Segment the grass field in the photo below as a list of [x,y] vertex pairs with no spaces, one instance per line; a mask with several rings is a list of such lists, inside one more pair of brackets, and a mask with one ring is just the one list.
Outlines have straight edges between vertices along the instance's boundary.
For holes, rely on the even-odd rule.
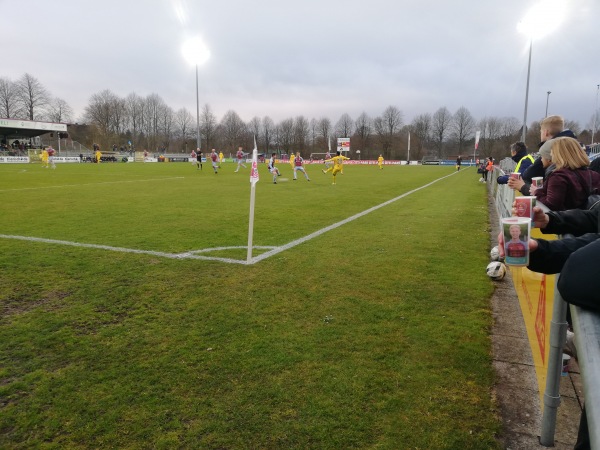
[[[279,164],[287,181],[273,185],[264,165],[256,188],[255,257],[275,247],[283,251],[245,266],[250,193],[249,172],[233,173],[235,165],[225,163],[217,176],[205,164],[203,172],[186,163],[144,164],[59,165],[55,171],[36,165],[0,165],[0,448],[53,448],[362,449],[499,449],[495,436],[500,426],[492,395],[493,377],[489,331],[491,320],[489,300],[493,287],[484,271],[488,258],[489,227],[485,189],[472,168],[453,175],[453,167],[347,166],[334,187],[318,165],[306,167],[312,181],[293,181],[290,165]],[[327,232],[317,232],[392,199],[398,199]],[[315,233],[314,237],[287,249],[281,247]],[[225,260],[190,259],[184,255],[214,256]]]

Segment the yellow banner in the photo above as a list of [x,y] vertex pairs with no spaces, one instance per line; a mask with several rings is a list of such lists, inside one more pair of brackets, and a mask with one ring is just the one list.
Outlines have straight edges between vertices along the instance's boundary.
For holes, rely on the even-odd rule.
[[[532,353],[537,378],[540,401],[543,405],[543,395],[545,388],[548,363],[550,332],[550,322],[552,318],[555,281],[555,275],[546,275],[531,271],[524,267],[511,267],[511,273],[525,323],[529,342]],[[536,228],[532,228],[531,237],[552,240],[556,239],[556,235],[544,235]]]

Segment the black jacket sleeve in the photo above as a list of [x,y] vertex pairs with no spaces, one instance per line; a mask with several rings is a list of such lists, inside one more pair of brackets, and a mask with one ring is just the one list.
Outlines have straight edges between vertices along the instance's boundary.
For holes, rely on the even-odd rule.
[[587,233],[596,233],[600,232],[600,224],[599,219],[600,213],[600,209],[595,211],[574,209],[560,212],[548,212],[549,220],[547,227],[541,230],[543,234],[572,234],[576,236],[580,236]]
[[[528,267],[531,271],[548,274],[555,274],[561,272],[564,266],[571,254],[591,243],[600,244],[600,234],[594,233],[589,233],[580,237],[570,238],[565,238],[553,241],[538,240],[538,248],[534,251],[530,253],[530,261]],[[596,265],[600,266],[600,254],[598,253]],[[599,253],[600,247],[598,247]]]
[[570,303],[581,307],[598,311],[600,310],[600,238],[595,241],[576,251],[569,257],[564,265],[559,278],[557,286],[560,293],[564,300]]

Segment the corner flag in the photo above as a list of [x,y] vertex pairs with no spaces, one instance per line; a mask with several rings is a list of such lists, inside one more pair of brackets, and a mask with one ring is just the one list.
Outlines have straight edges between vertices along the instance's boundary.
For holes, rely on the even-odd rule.
[[255,192],[256,184],[259,180],[259,176],[257,164],[258,161],[257,156],[257,149],[256,138],[254,135],[254,146],[252,160],[251,173],[250,177],[251,189],[250,203],[249,226],[248,236],[247,257],[247,263],[250,264],[252,260],[253,238],[253,233],[255,198]]
[[257,148],[256,139],[254,136],[254,147],[252,157],[251,170],[250,177],[250,181],[253,185],[257,182],[259,181],[259,176],[257,162],[258,164],[257,153]]

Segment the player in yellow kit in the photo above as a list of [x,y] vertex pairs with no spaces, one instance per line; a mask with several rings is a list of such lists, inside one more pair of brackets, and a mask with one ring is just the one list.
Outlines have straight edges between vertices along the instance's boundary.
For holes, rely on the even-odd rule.
[[[332,184],[336,185],[336,174],[342,172],[343,168],[343,160],[347,160],[351,159],[341,155],[340,151],[336,151],[336,156],[325,161],[326,162],[333,162],[334,164],[332,172],[333,178],[333,182]],[[326,171],[322,172],[326,173]]]
[[380,154],[377,161],[378,164],[380,169],[383,169],[383,163],[384,159],[382,155]]
[[41,158],[42,164],[44,168],[48,168],[49,161],[49,157],[48,153],[46,149],[43,149],[41,153]]

